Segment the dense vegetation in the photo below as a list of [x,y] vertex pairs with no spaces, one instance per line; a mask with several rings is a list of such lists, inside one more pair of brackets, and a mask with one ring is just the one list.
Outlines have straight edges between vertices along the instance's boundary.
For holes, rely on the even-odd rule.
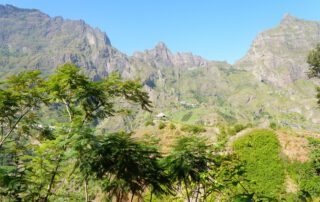
[[[68,200],[81,201],[130,201],[143,199],[153,201],[163,200],[212,201],[252,201],[281,199],[284,188],[285,173],[284,162],[279,158],[280,148],[276,135],[270,130],[256,130],[237,140],[234,144],[234,149],[237,156],[222,152],[229,137],[251,125],[244,126],[239,124],[229,127],[221,126],[217,144],[201,135],[207,129],[202,125],[183,125],[180,129],[186,135],[178,136],[167,154],[160,153],[158,142],[133,138],[130,133],[123,132],[109,133],[96,127],[101,120],[123,113],[128,113],[136,108],[129,106],[139,105],[145,110],[149,111],[151,106],[148,96],[137,81],[122,81],[116,74],[100,81],[92,81],[80,73],[80,69],[71,64],[66,64],[45,80],[38,71],[27,71],[8,78],[2,85],[0,96],[1,119],[0,159],[0,192],[2,201],[64,201]],[[318,172],[317,142],[314,141],[313,162],[306,164],[291,164],[287,169],[294,177],[300,165],[304,173],[297,176],[306,176],[307,181],[294,178],[304,192],[315,196],[320,195],[317,188],[318,178],[313,173]],[[161,130],[167,127],[171,130],[177,130],[175,124],[161,121],[157,127]]]
[[234,144],[235,152],[239,155],[240,159],[246,162],[245,167],[247,171],[246,176],[249,181],[244,185],[246,186],[260,197],[277,198],[279,194],[283,191],[283,187],[285,178],[284,167],[279,155],[280,151],[280,145],[278,140],[274,132],[267,130],[256,130],[251,132],[245,136],[238,139]]
[[[119,51],[111,45],[107,34],[91,27],[81,20],[67,20],[60,17],[51,17],[37,10],[31,9],[22,9],[7,5],[1,5],[0,28],[0,63],[0,80],[27,69],[40,69],[44,75],[50,75],[55,71],[57,64],[71,61],[82,67],[82,71],[90,78],[98,79],[103,78],[111,72],[117,71],[125,78],[140,78],[151,94],[155,113],[162,112],[169,116],[171,120],[188,124],[202,124],[212,125],[218,122],[225,122],[229,124],[246,123],[260,124],[266,121],[273,122],[280,126],[302,127],[308,130],[319,130],[319,125],[309,120],[319,119],[313,98],[314,83],[305,79],[305,72],[307,67],[305,63],[305,54],[320,40],[318,27],[315,22],[310,22],[289,16],[283,20],[288,23],[282,23],[273,29],[266,31],[252,43],[251,48],[260,47],[254,50],[249,50],[247,56],[232,65],[226,62],[212,61],[187,53],[175,54],[162,43],[150,50],[129,56]],[[135,126],[143,121],[141,117],[146,113],[137,111],[130,118],[130,124]],[[270,57],[261,57],[266,54]]]
[[[0,154],[1,162],[0,175],[1,187],[0,191],[2,200],[29,201],[46,201],[56,199],[71,198],[78,199],[83,197],[89,201],[92,177],[104,180],[107,176],[107,172],[112,173],[121,171],[120,166],[133,166],[125,162],[116,162],[125,164],[115,164],[112,154],[113,151],[115,155],[128,154],[127,151],[119,153],[123,149],[131,149],[139,156],[132,157],[143,160],[150,159],[150,163],[156,159],[158,153],[151,148],[141,146],[122,134],[117,135],[111,134],[107,136],[95,135],[94,125],[97,121],[126,111],[125,106],[115,107],[114,102],[124,100],[140,104],[143,109],[149,110],[150,104],[147,94],[141,90],[141,85],[134,81],[121,81],[118,76],[112,75],[103,81],[92,82],[85,76],[79,73],[80,69],[71,64],[67,64],[57,70],[55,74],[46,79],[41,78],[39,71],[22,72],[16,76],[12,76],[3,84],[0,92],[1,124]],[[48,125],[44,125],[40,116],[48,107],[55,121]],[[135,178],[130,174],[123,172],[114,174],[113,179],[107,181],[111,183],[120,182],[125,177]],[[136,190],[135,186],[143,186],[142,183],[152,183],[144,178],[144,182],[140,181],[132,185],[120,186],[124,188],[129,187],[134,194]],[[113,184],[106,186],[106,180],[103,184],[107,190],[114,190],[118,187]],[[127,142],[127,148],[117,147],[116,144]],[[83,184],[85,194],[78,194]],[[100,159],[106,157],[102,152],[108,152],[109,159]],[[135,159],[130,161],[138,165]],[[123,159],[123,156],[115,156]],[[151,166],[157,166],[156,162]],[[97,163],[108,163],[102,165]],[[117,151],[111,149],[120,149]]]
[[[311,152],[310,155],[310,160],[306,162],[292,161],[294,162],[286,162],[287,171],[290,176],[297,184],[299,188],[298,196],[304,196],[304,197],[309,199],[309,201],[315,200],[315,201],[319,200],[320,192],[319,185],[320,187],[320,177],[318,172],[318,168],[319,156],[318,158],[320,147],[320,143],[318,139],[310,138],[309,139],[309,146],[308,146]],[[295,198],[292,195],[291,198]]]
[[154,194],[158,197],[165,196],[197,201],[204,200],[209,197],[231,198],[236,196],[231,194],[221,195],[237,185],[241,181],[234,176],[242,175],[243,170],[240,162],[233,156],[215,154],[213,145],[204,137],[192,135],[206,131],[202,126],[186,126],[184,130],[191,134],[179,137],[168,155],[164,156],[158,151],[158,147],[152,143],[132,138],[130,134],[124,132],[110,133],[99,131],[96,127],[100,120],[115,116],[120,113],[126,113],[135,108],[129,107],[128,103],[140,105],[144,110],[150,110],[151,105],[146,94],[138,82],[129,80],[124,82],[116,75],[111,75],[106,79],[98,81],[92,81],[80,73],[80,69],[71,64],[67,64],[57,69],[55,73],[46,79],[42,78],[39,71],[27,71],[8,78],[1,86],[0,95],[0,122],[1,126],[0,153],[0,196],[2,201],[73,201],[109,200],[124,201],[142,198],[148,195],[151,201]]
[[[142,110],[151,112],[152,108],[148,95],[138,81],[123,80],[116,74],[111,74],[107,78],[97,81],[93,81],[81,73],[80,69],[72,64],[65,64],[45,79],[40,71],[25,71],[10,77],[0,85],[0,201],[142,201],[241,201],[307,201],[318,200],[320,195],[320,156],[320,141],[315,138],[308,138],[309,160],[305,162],[293,161],[283,155],[277,133],[278,125],[271,121],[269,126],[274,130],[261,129],[241,134],[241,131],[252,126],[251,124],[216,125],[217,135],[215,141],[202,134],[212,131],[212,127],[201,123],[180,124],[161,119],[156,127],[152,119],[147,120],[145,127],[154,127],[161,131],[177,131],[175,140],[166,152],[162,152],[159,138],[146,134],[143,139],[134,137],[133,133],[124,131],[110,132],[97,127],[101,121],[123,114],[129,114],[140,106]],[[318,47],[309,53],[308,62],[311,66],[310,77],[320,77],[320,48]],[[194,112],[189,111],[180,118],[184,122],[189,122]],[[228,144],[233,137],[240,134],[230,147]],[[290,191],[287,186],[292,186]]]

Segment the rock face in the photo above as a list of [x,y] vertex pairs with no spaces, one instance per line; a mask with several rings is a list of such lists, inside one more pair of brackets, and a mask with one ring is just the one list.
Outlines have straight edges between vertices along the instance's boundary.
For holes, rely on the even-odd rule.
[[81,20],[76,21],[72,20],[65,20],[61,17],[56,17],[52,18],[45,14],[37,10],[23,9],[8,5],[0,5],[0,44],[1,58],[0,62],[1,66],[1,75],[18,71],[22,67],[29,69],[41,69],[49,73],[51,72],[53,67],[69,61],[74,63],[86,69],[90,76],[95,77],[99,77],[107,75],[111,71],[117,69],[121,70],[128,65],[126,56],[112,47],[109,39],[106,34],[98,29],[94,29]]
[[301,20],[287,14],[286,13],[279,26],[261,33],[258,35],[252,44],[250,49],[244,58],[243,58],[234,65],[239,68],[247,70],[253,73],[259,80],[264,81],[279,87],[282,87],[297,80],[306,78],[306,73],[308,69],[306,62],[306,58],[307,54],[316,44],[320,42],[320,23],[316,22]]
[[147,63],[152,66],[159,67],[182,67],[186,68],[199,67],[207,67],[209,62],[199,56],[195,56],[191,53],[182,53],[172,54],[171,52],[163,42],[159,42],[155,47],[154,49],[143,51],[145,52],[137,52],[133,54],[133,58],[134,58],[142,62]]
[[[113,48],[107,34],[91,27],[83,21],[66,20],[61,17],[51,17],[37,10],[31,9],[22,9],[7,5],[0,5],[0,78],[28,69],[39,69],[46,74],[50,74],[57,66],[66,62],[72,62],[81,67],[85,74],[94,79],[98,79],[107,76],[110,72],[117,71],[125,78],[140,79],[144,85],[157,109],[167,113],[171,112],[173,117],[178,117],[182,114],[194,121],[220,120],[232,123],[237,121],[248,122],[266,123],[275,122],[281,125],[302,128],[320,130],[320,113],[317,107],[315,98],[314,83],[305,79],[308,67],[305,61],[307,53],[320,41],[320,23],[300,20],[288,15],[285,16],[278,27],[266,31],[258,35],[247,54],[233,66],[224,62],[210,61],[190,53],[172,53],[164,43],[160,42],[153,49],[135,53],[130,57]],[[177,122],[183,120],[176,118]]]
[[127,78],[131,78],[135,76],[135,71],[132,66],[134,62],[147,64],[153,67],[197,67],[206,66],[208,61],[198,56],[194,56],[190,53],[184,53],[172,54],[164,43],[159,43],[154,49],[143,52],[137,53],[131,58],[120,52],[111,46],[111,42],[106,34],[98,29],[94,29],[81,20],[76,21],[72,20],[66,20],[61,17],[51,17],[35,9],[22,9],[9,5],[0,5],[0,61],[1,69],[0,76],[3,76],[20,71],[23,69],[40,69],[49,74],[55,67],[66,62],[72,62],[79,66],[84,68],[86,73],[93,78],[100,78],[105,76],[112,71],[117,71]]

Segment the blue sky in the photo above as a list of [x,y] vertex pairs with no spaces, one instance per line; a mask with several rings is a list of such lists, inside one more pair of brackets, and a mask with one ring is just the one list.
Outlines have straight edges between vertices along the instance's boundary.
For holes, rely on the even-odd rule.
[[320,0],[314,0],[238,0],[150,0],[56,0],[0,0],[0,4],[11,4],[19,7],[28,8],[36,8],[52,16],[62,16],[69,19],[83,19],[89,24],[94,27],[98,27],[107,33],[114,47],[130,55],[135,51],[140,51],[154,47],[160,41],[164,41],[173,52],[192,52],[197,55],[213,60],[226,60],[232,63],[243,56],[249,48],[252,41],[259,32],[275,26],[279,23],[285,13],[288,13],[299,18],[320,21]]

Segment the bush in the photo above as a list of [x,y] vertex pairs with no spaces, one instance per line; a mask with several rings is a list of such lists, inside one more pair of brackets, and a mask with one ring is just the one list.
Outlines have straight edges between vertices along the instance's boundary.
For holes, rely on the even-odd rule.
[[310,158],[312,163],[312,167],[316,170],[315,171],[319,177],[320,175],[320,140],[318,139],[313,138],[309,138],[309,143],[311,150]]
[[149,120],[145,122],[145,126],[154,126],[154,124],[153,120]]
[[171,130],[176,129],[176,126],[172,123],[171,122],[169,127]]
[[287,170],[290,175],[294,181],[298,184],[300,190],[305,190],[303,191],[307,192],[313,196],[311,197],[315,197],[320,195],[320,189],[319,191],[320,183],[320,176],[317,176],[316,172],[312,164],[312,162],[300,163],[302,162],[293,162],[288,165],[288,166]]
[[251,188],[251,192],[255,193],[259,195],[273,198],[279,196],[278,194],[284,191],[285,172],[285,168],[279,154],[281,151],[280,143],[273,131],[267,130],[255,130],[244,136],[235,141],[234,145],[233,145],[235,153],[239,156],[240,160],[247,162],[245,166],[246,172],[246,178],[252,182],[246,185]]
[[235,126],[233,127],[236,133],[240,132],[241,131],[247,127],[241,124],[235,124],[237,125],[233,125]]
[[181,121],[186,122],[190,119],[193,114],[192,112],[189,112],[185,114],[181,119]]
[[204,126],[200,125],[184,125],[181,129],[182,131],[187,132],[194,134],[198,134],[204,132],[206,132],[206,128],[205,130]]
[[158,127],[160,130],[165,128],[166,126],[167,125],[163,122],[160,122],[158,126]]
[[252,123],[248,123],[248,125],[247,123],[245,127],[248,128],[252,128],[253,126],[253,124]]
[[236,131],[234,128],[228,128],[227,131],[228,135],[232,136],[236,135],[237,132]]
[[219,133],[217,135],[217,141],[219,145],[219,147],[224,148],[225,145],[228,141],[228,134],[229,134],[227,130],[226,125],[224,125],[218,124],[217,126],[219,129]]
[[269,126],[271,129],[276,130],[277,128],[277,124],[275,122],[271,122]]

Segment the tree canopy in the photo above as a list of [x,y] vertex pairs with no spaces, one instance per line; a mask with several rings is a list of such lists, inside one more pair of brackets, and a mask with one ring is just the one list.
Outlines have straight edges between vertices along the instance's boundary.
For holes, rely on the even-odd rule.
[[189,201],[204,201],[209,197],[231,188],[229,181],[236,175],[241,175],[236,158],[226,155],[219,155],[215,153],[213,145],[208,144],[208,140],[199,136],[205,130],[201,128],[183,129],[191,134],[179,137],[171,149],[169,154],[162,154],[156,146],[149,142],[133,138],[131,133],[121,131],[113,132],[98,131],[97,126],[101,121],[124,112],[132,111],[133,106],[140,106],[142,110],[151,111],[152,106],[148,96],[140,82],[132,80],[122,80],[118,74],[111,74],[104,79],[97,81],[92,80],[81,73],[81,69],[72,64],[68,63],[56,69],[55,73],[47,78],[43,78],[40,71],[26,71],[10,77],[0,85],[0,201],[91,201],[98,198],[102,201],[131,201],[135,198],[142,199],[148,194],[150,201],[164,196],[185,198]]

